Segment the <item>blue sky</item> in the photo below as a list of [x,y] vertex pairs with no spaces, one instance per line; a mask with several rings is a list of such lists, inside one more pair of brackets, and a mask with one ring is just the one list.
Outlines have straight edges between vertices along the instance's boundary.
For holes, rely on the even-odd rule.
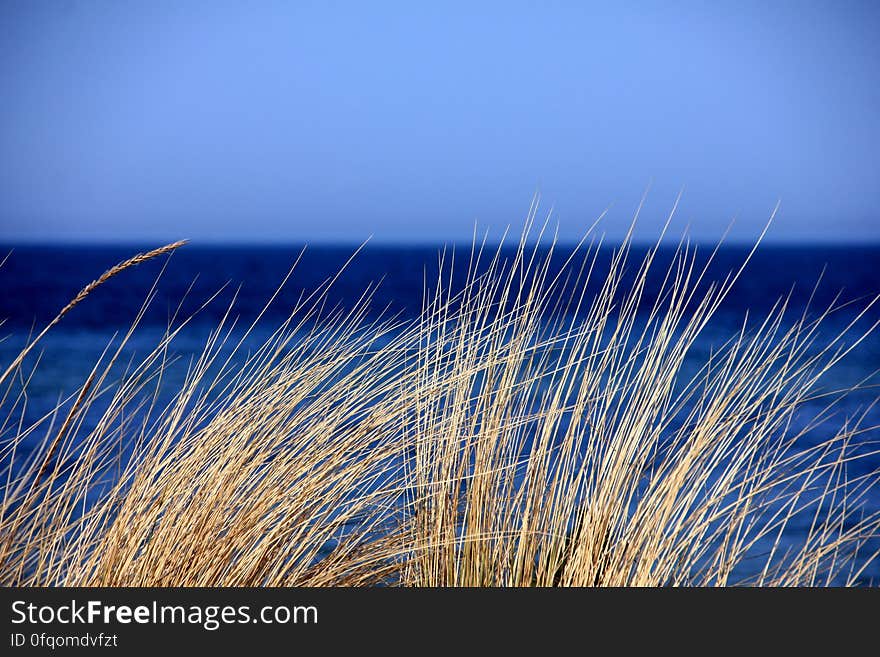
[[695,238],[713,241],[735,218],[734,239],[750,240],[757,234],[778,199],[783,205],[769,237],[775,240],[878,241],[880,232],[880,3],[833,2],[623,3],[555,2],[441,3],[233,2],[4,2],[0,14],[0,240],[154,241],[187,237],[197,241],[278,242],[361,240],[439,242],[470,239],[475,224],[494,230],[519,223],[536,191],[559,223],[563,239],[576,238],[605,208],[610,210],[602,228],[612,237],[621,235],[646,187],[651,186],[637,236],[652,240],[679,190],[685,189],[675,228],[688,224]]

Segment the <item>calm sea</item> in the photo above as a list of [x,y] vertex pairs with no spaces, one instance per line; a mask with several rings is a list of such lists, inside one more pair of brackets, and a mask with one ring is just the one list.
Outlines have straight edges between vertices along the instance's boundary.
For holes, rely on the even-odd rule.
[[[242,325],[257,315],[302,251],[300,246],[244,247],[184,247],[167,260],[161,259],[127,271],[99,289],[60,322],[42,343],[41,364],[29,385],[25,422],[36,420],[81,384],[114,333],[126,330],[158,277],[156,296],[125,356],[147,353],[179,305],[184,316],[225,286],[215,302],[201,310],[175,345],[175,353],[184,356],[199,353],[208,330],[215,326],[235,291],[239,290],[235,311]],[[690,367],[696,368],[704,357],[742,327],[744,317],[758,323],[781,297],[789,295],[791,322],[805,313],[815,315],[834,303],[843,306],[829,317],[812,348],[816,350],[854,320],[873,296],[880,294],[880,246],[763,246],[758,250],[720,310],[692,350]],[[143,246],[30,246],[0,246],[0,254],[11,253],[0,270],[0,331],[6,339],[0,343],[0,363],[5,367],[16,355],[32,329],[40,329],[86,284],[112,265],[140,250]],[[352,305],[370,282],[379,283],[371,305],[375,316],[413,317],[421,310],[424,286],[437,280],[438,248],[419,246],[367,246],[348,265],[329,291],[330,304]],[[867,411],[863,421],[866,426],[880,425],[880,410],[869,408],[880,392],[869,385],[880,383],[880,330],[866,337],[822,382],[827,391],[863,382],[869,386],[848,396],[839,409],[839,418]],[[354,247],[308,247],[292,276],[269,309],[254,340],[284,320],[298,299],[338,272],[354,253]],[[707,281],[718,280],[741,265],[749,249],[729,246],[720,250],[708,272]],[[673,251],[661,250],[658,264],[648,286],[647,304]],[[880,303],[856,322],[852,336],[880,319]],[[880,468],[880,457],[874,456],[853,465],[856,474]],[[866,451],[880,432],[871,429],[859,437]],[[466,264],[470,246],[455,248],[457,266]],[[601,272],[610,258],[610,249],[599,252],[596,269]],[[869,511],[880,511],[880,495],[874,493],[866,502]],[[569,254],[562,248],[554,257],[554,267],[560,266]],[[644,250],[635,247],[630,262],[637,263]],[[465,266],[460,266],[452,285],[460,284]],[[868,573],[880,579],[880,569],[875,565]],[[707,256],[712,249],[699,250]]]

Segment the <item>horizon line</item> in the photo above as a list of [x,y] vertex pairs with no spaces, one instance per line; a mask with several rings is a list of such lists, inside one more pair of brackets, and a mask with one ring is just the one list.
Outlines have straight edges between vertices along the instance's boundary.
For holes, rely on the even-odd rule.
[[[186,248],[209,248],[216,247],[239,248],[276,248],[301,247],[334,248],[417,248],[470,247],[475,244],[483,244],[487,247],[516,246],[519,242],[519,237],[511,236],[504,240],[460,240],[456,239],[444,241],[427,239],[409,240],[379,239],[352,240],[348,239],[280,240],[262,240],[177,238],[187,240]],[[142,238],[120,239],[7,239],[0,236],[0,248],[36,247],[69,248],[99,247],[103,248],[130,247],[140,248],[170,243],[176,240]],[[791,247],[829,247],[842,248],[865,247],[880,247],[880,237],[867,239],[838,239],[816,238],[799,239],[773,238],[765,236],[760,244],[764,246]],[[726,246],[737,247],[753,247],[757,241],[737,237],[721,240],[692,239],[687,241],[691,246],[706,247]],[[551,240],[526,239],[525,243],[530,246],[542,242],[547,246],[553,245],[563,248],[572,248],[580,244],[588,247],[590,240],[565,239]],[[630,243],[632,247],[675,246],[682,240],[676,238],[667,238],[660,240],[632,239]],[[597,236],[593,246],[603,247],[620,246],[624,239]]]

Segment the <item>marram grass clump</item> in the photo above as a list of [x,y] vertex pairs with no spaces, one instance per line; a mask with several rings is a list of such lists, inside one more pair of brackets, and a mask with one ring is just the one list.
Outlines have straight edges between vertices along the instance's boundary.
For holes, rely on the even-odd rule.
[[[416,322],[371,320],[369,288],[352,309],[325,311],[328,282],[291,309],[290,317],[254,351],[242,346],[261,319],[240,334],[227,312],[167,404],[158,394],[176,339],[190,319],[175,317],[152,351],[118,373],[118,360],[144,313],[101,358],[77,392],[36,424],[23,423],[30,371],[24,366],[45,331],[2,369],[3,494],[0,521],[0,578],[5,586],[311,586],[338,585],[464,586],[791,585],[859,584],[876,555],[880,516],[867,513],[863,500],[880,482],[877,472],[853,474],[851,469],[867,452],[853,449],[866,428],[842,417],[829,431],[829,411],[809,427],[792,421],[801,406],[816,396],[818,380],[860,340],[850,329],[816,349],[816,335],[825,315],[788,320],[786,300],[738,332],[694,374],[683,366],[690,350],[740,273],[721,281],[707,281],[707,264],[684,239],[663,274],[660,292],[645,290],[657,250],[633,263],[628,239],[617,250],[606,272],[596,268],[597,245],[582,243],[559,272],[549,265],[555,245],[541,249],[525,232],[513,256],[476,242],[464,265],[442,256],[440,279]],[[181,246],[178,242],[122,263],[85,288],[49,325],[48,330],[108,277]],[[451,285],[451,269],[466,267],[465,285]],[[825,433],[819,442],[802,439],[818,427]],[[792,541],[791,524],[804,528]]]

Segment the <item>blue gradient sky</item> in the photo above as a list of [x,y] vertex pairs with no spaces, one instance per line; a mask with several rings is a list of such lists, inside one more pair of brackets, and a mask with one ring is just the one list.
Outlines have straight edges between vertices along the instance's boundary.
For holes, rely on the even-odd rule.
[[379,241],[449,241],[470,239],[475,221],[485,228],[519,222],[536,190],[560,223],[563,238],[575,238],[604,209],[611,208],[603,228],[613,237],[621,234],[649,181],[652,186],[637,236],[651,240],[680,188],[686,190],[676,226],[689,223],[696,239],[714,240],[735,217],[734,239],[752,239],[779,198],[783,205],[770,239],[878,241],[880,230],[880,3],[828,2],[644,3],[531,2],[466,3],[429,7],[427,3],[183,2],[5,2],[0,12],[0,240],[151,241],[186,237],[201,241],[359,241],[371,234]]

